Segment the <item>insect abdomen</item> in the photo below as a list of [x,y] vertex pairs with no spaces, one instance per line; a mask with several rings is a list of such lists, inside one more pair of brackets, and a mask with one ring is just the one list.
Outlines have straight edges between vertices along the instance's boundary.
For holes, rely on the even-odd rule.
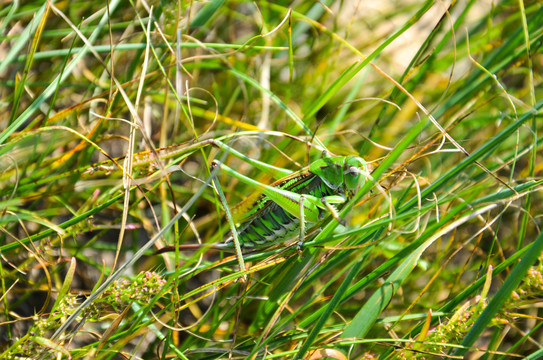
[[[300,230],[300,220],[269,199],[264,194],[258,202],[261,207],[259,215],[247,222],[242,224],[238,227],[238,233],[241,247],[245,250],[256,248],[265,248],[290,239],[298,235]],[[301,194],[307,194],[320,198],[332,195],[337,195],[337,190],[332,189],[325,184],[318,176],[314,176],[304,184],[285,186],[284,189]],[[307,229],[317,225],[306,221]],[[325,211],[321,211],[320,217],[324,217]],[[230,243],[233,239],[230,237],[225,243]]]

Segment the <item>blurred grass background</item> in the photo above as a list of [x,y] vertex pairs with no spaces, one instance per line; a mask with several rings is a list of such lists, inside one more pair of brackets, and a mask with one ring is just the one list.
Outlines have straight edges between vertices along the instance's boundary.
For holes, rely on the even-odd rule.
[[[541,87],[543,8],[537,1],[294,1],[262,2],[228,1],[130,2],[115,0],[107,3],[76,1],[7,1],[0,11],[0,253],[1,257],[0,358],[172,358],[195,359],[236,358],[267,359],[480,358],[484,359],[537,358],[543,353],[540,304],[543,288],[541,272]],[[154,251],[166,245],[220,242],[229,230],[220,201],[209,184],[211,160],[220,159],[237,171],[267,184],[277,179],[217,146],[221,143],[261,162],[295,171],[322,157],[323,150],[339,155],[360,155],[374,167],[373,178],[342,211],[347,227],[330,220],[306,242],[302,255],[292,248],[278,248],[245,255],[246,270],[240,270],[235,256],[208,249],[153,255]],[[255,191],[250,186],[222,174],[217,175],[231,207]]]

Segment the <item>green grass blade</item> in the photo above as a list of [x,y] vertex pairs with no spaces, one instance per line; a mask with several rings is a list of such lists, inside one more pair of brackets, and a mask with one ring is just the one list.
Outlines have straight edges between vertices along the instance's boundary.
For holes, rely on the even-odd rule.
[[77,263],[75,258],[71,258],[70,265],[66,274],[65,279],[60,290],[57,295],[57,298],[52,308],[54,312],[55,311],[64,297],[68,292],[72,284]]
[[[61,76],[60,75],[56,76],[42,93],[33,101],[31,105],[26,108],[9,126],[0,133],[0,144],[3,144],[13,132],[17,131],[31,116],[50,96],[54,94],[59,84],[65,80],[71,73],[79,62],[82,60],[89,50],[88,46],[84,46],[82,51],[77,54],[72,61],[67,64]],[[89,38],[91,43],[97,39],[103,26],[107,25],[108,14],[106,13],[101,19],[99,25]],[[113,0],[109,5],[109,11],[112,12],[116,9],[120,2],[119,0]]]
[[[474,164],[474,162],[484,156],[488,156],[489,153],[502,143],[523,125],[528,121],[532,119],[532,112],[528,112],[520,116],[519,119],[510,124],[497,134],[493,138],[486,142],[480,147],[442,176],[424,189],[421,193],[421,197],[426,197],[441,187],[447,182],[450,181],[462,171],[469,166]],[[399,208],[399,212],[412,208],[417,203],[417,198],[413,198]],[[543,106],[543,101],[540,101],[535,107],[534,111],[539,111]]]
[[[509,298],[511,294],[518,286],[529,269],[540,256],[543,250],[543,233],[540,233],[536,240],[530,246],[526,254],[513,269],[503,284],[489,302],[482,313],[463,340],[461,344],[466,347],[472,346],[476,340],[480,337],[481,333],[490,325],[495,316],[502,306]],[[462,348],[455,351],[454,355],[462,356],[467,352],[467,348]]]
[[225,3],[225,0],[212,0],[205,5],[196,15],[190,22],[190,28],[199,27],[205,25],[218,11],[221,6]]
[[317,144],[324,149],[326,149],[325,145],[317,138],[319,137],[314,137],[314,134],[299,116],[291,109],[278,97],[268,89],[264,88],[261,84],[254,79],[239,71],[234,69],[230,69],[228,70],[246,82],[250,84],[256,88],[260,91],[264,92],[282,109],[283,109],[290,118],[310,137],[314,139]]
[[351,269],[332,298],[328,303],[322,314],[317,321],[308,335],[302,346],[296,354],[294,358],[295,360],[303,358],[313,343],[326,322],[333,313],[339,304],[352,281],[358,274],[363,265],[363,261],[358,261]]
[[[43,3],[43,4],[36,13],[35,21],[31,22],[29,26],[26,27],[17,40],[12,46],[9,51],[5,58],[0,62],[0,73],[3,72],[6,67],[14,61],[20,51],[26,46],[28,42],[33,36],[39,24],[39,21],[43,16],[47,7],[47,3]],[[2,26],[6,26],[5,22]]]
[[478,210],[452,223],[448,226],[435,233],[426,241],[405,259],[400,265],[387,279],[377,292],[372,295],[345,330],[341,337],[348,338],[364,338],[377,319],[377,318],[386,307],[390,301],[393,295],[401,286],[411,273],[423,252],[434,242],[441,237],[459,226],[475,217],[485,213],[495,207],[495,205],[489,205]]

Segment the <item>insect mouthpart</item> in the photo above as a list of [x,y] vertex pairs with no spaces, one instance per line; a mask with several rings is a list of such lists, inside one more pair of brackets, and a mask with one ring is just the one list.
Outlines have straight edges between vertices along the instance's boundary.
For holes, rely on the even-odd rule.
[[362,159],[358,157],[349,157],[346,162],[343,173],[345,186],[348,197],[352,197],[357,192],[361,185],[365,182],[367,174],[367,166],[366,162]]

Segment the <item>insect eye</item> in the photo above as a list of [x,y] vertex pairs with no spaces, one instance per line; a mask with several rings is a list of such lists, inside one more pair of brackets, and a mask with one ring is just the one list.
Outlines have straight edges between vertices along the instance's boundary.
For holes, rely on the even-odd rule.
[[352,157],[347,160],[346,165],[344,172],[344,178],[345,186],[346,190],[352,193],[358,190],[365,178],[364,172],[365,166],[365,161],[358,157]]
[[361,180],[363,176],[361,172],[358,168],[351,167],[345,171],[345,184],[347,189],[350,190],[357,190],[360,185]]

